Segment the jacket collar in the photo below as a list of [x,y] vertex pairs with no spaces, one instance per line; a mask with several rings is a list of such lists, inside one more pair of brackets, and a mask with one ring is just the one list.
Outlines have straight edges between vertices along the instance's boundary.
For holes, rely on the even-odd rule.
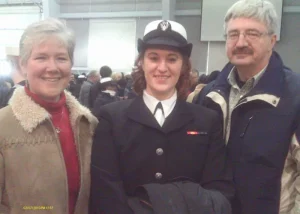
[[146,126],[154,128],[159,130],[165,133],[169,133],[170,132],[178,129],[185,125],[192,120],[193,120],[193,115],[188,107],[188,105],[185,101],[177,100],[174,108],[170,115],[167,117],[162,127],[158,124],[155,118],[151,112],[147,107],[144,102],[142,96],[138,96],[140,97],[135,98],[128,108],[127,111],[127,116],[131,119]]
[[[273,51],[272,56],[271,54],[270,60],[265,72],[257,84],[251,91],[248,96],[251,96],[259,94],[268,94],[272,95],[276,97],[281,97],[283,91],[284,83],[283,85],[284,78],[284,74],[282,71],[284,70],[284,66],[281,58],[277,52]],[[230,72],[234,66],[230,63],[228,63],[223,69],[216,81],[214,89],[223,91],[227,94],[229,95],[230,88],[230,84],[229,84],[227,79],[230,73]]]
[[[51,115],[43,108],[32,100],[26,93],[23,87],[16,88],[12,97],[9,102],[9,105],[12,109],[14,115],[26,132],[31,133],[36,127],[42,123],[47,120],[51,120]],[[90,125],[90,130],[92,133],[97,123],[96,118],[92,115],[88,109],[80,104],[69,92],[65,91],[67,109],[68,107],[70,114],[70,119],[71,125],[73,130],[75,130],[76,122],[79,117],[83,116],[89,121]]]

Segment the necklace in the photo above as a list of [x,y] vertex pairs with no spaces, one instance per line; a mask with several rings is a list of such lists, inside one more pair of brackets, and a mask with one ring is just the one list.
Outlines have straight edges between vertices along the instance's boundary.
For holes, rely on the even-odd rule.
[[[60,134],[61,130],[58,126],[57,126],[53,127],[55,128],[55,132],[58,134]],[[59,125],[61,123],[63,116],[63,110],[64,110],[63,108],[60,114],[60,119],[59,123],[56,123]]]
[[55,126],[55,130],[58,135],[61,131],[60,128],[56,127]]

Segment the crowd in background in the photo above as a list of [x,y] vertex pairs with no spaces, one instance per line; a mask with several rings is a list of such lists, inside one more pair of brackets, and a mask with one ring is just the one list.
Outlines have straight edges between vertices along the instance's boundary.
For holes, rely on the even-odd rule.
[[[72,95],[78,99],[81,104],[89,108],[94,113],[96,113],[99,107],[120,100],[131,99],[137,96],[132,87],[133,81],[131,73],[125,74],[121,72],[115,72],[108,66],[103,66],[98,70],[92,70],[86,73],[76,74],[72,73],[69,84],[66,90],[70,91]],[[187,102],[192,102],[193,100],[199,93],[204,86],[216,79],[220,71],[212,71],[209,75],[203,74],[201,76],[197,69],[192,69],[190,73],[190,79],[189,86],[187,89]],[[0,108],[1,108],[7,105],[10,98],[15,87],[21,82],[21,85],[25,85],[24,77],[15,82],[13,80],[16,75],[20,76],[20,72],[14,72],[9,76],[0,77]]]
[[81,104],[87,107],[95,113],[99,107],[107,104],[121,100],[133,98],[135,97],[135,93],[132,89],[132,78],[130,74],[124,75],[124,73],[113,72],[109,66],[102,66],[99,71],[93,70],[87,73],[88,74],[83,73],[79,75],[75,74],[72,74],[71,80],[69,85],[67,89],[79,100]]

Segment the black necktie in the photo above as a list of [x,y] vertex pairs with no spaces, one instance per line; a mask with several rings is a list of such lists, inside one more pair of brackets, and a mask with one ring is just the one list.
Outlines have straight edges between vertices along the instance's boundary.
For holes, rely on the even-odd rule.
[[165,119],[163,107],[161,102],[159,102],[156,107],[154,111],[154,115],[157,121],[160,125],[161,127],[163,124]]

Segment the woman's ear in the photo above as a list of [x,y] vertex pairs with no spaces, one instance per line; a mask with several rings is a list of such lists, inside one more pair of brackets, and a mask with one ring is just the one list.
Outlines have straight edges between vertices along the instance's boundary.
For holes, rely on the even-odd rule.
[[[138,67],[142,68],[143,71],[144,71],[144,64],[142,59],[140,59],[138,63]],[[143,72],[143,73],[144,73],[144,72]]]
[[27,74],[24,64],[23,64],[21,59],[20,58],[19,56],[18,62],[20,70],[22,74],[26,79],[27,75]]
[[143,63],[141,58],[138,62],[138,66],[143,66]]

